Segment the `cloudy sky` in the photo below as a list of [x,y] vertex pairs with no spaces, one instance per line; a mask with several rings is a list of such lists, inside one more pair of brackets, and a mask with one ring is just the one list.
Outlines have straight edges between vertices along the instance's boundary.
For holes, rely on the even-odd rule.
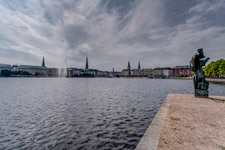
[[225,0],[0,0],[0,63],[41,65],[42,57],[45,55],[46,65],[52,67],[61,67],[65,66],[72,67],[84,68],[85,64],[85,57],[89,56],[89,64],[90,68],[97,68],[101,70],[112,70],[113,66],[118,71],[126,67],[129,59],[131,62],[131,68],[137,68],[140,59],[142,68],[147,68],[162,67],[189,64],[189,61],[198,48],[203,48],[206,56],[212,57],[210,61],[225,58]]

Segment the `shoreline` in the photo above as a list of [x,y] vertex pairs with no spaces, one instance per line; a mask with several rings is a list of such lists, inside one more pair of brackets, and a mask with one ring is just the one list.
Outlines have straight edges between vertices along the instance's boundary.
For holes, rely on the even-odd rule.
[[225,83],[225,79],[217,79],[211,78],[207,78],[205,79],[209,82],[220,83]]

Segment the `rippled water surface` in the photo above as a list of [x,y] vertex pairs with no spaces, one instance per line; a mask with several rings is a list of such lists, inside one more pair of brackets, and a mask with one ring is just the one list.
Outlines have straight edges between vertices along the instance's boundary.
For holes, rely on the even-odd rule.
[[[168,93],[185,93],[189,94],[193,93],[193,84],[191,80],[168,80],[146,79],[128,79],[82,78],[65,79],[53,78],[0,78],[0,150],[21,149],[45,149],[68,150],[73,149],[77,150],[82,149],[135,149],[136,146],[166,97]],[[225,85],[210,84],[209,95],[225,95]]]

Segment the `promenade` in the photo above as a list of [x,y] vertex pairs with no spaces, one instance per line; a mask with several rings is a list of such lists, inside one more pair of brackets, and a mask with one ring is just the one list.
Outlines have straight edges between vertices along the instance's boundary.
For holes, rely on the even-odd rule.
[[207,81],[210,82],[224,83],[225,83],[225,79],[216,79],[210,78],[206,78]]
[[139,143],[136,149],[139,150],[156,150],[154,149],[165,150],[179,149],[186,150],[225,150],[225,97],[214,96],[207,98],[196,98],[192,95],[173,94],[169,95],[157,114],[149,127],[146,132],[144,136]]

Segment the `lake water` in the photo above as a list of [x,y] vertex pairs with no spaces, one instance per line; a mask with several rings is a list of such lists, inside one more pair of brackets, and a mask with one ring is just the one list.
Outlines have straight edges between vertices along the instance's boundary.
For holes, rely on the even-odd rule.
[[[134,149],[154,117],[166,97],[168,93],[176,93],[193,94],[193,84],[192,80],[177,80],[155,79],[133,79],[111,78],[109,79],[103,78],[10,78],[0,78],[0,150],[23,149],[39,149],[68,150],[72,149],[76,150],[95,149]],[[209,94],[214,95],[225,96],[225,85],[210,84]]]

